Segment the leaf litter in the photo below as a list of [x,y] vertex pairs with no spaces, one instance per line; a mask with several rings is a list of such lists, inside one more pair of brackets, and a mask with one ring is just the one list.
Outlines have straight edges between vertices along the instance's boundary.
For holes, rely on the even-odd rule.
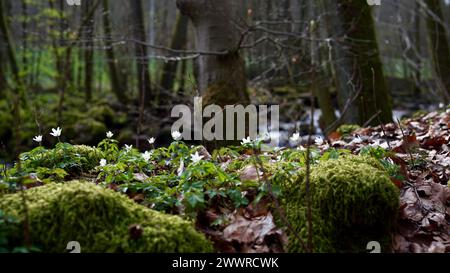
[[450,148],[449,144],[450,134],[450,112],[432,112],[426,115],[380,126],[359,129],[348,136],[336,136],[336,134],[329,140],[332,147],[337,148],[349,149],[354,153],[359,153],[365,146],[379,146],[389,151],[389,159],[400,167],[400,171],[404,177],[404,183],[397,184],[401,189],[398,226],[393,238],[393,251],[404,253],[408,252],[421,253],[450,253]]

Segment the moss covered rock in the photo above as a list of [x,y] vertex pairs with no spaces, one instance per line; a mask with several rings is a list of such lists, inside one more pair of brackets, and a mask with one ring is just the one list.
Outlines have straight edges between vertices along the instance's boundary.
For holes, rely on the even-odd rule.
[[334,225],[345,228],[350,227],[361,226],[383,228],[388,231],[395,221],[397,212],[399,205],[399,190],[391,181],[386,172],[375,168],[371,165],[362,162],[358,162],[357,157],[349,157],[340,159],[322,162],[311,171],[311,189],[314,206],[319,209],[322,216],[333,222]]
[[[378,162],[366,157],[347,156],[336,160],[330,160],[321,162],[311,170],[311,189],[312,207],[314,214],[313,221],[314,225],[313,232],[327,239],[325,240],[315,240],[315,249],[319,252],[363,252],[369,241],[380,241],[386,251],[389,247],[390,241],[390,234],[395,223],[399,204],[399,191]],[[306,205],[305,172],[301,170],[296,181],[290,181],[282,184],[283,192],[282,202],[286,210],[287,217],[296,230],[306,234],[306,219],[304,209]],[[298,243],[290,243],[288,251],[297,252],[302,250]],[[291,233],[290,241],[296,239]]]
[[[166,215],[149,209],[133,202],[125,196],[108,189],[104,189],[92,183],[74,181],[64,184],[52,184],[25,191],[27,202],[30,233],[33,244],[45,252],[65,252],[67,243],[71,241],[78,241],[81,245],[82,252],[201,252],[207,252],[212,250],[211,244],[202,234],[198,233],[190,223],[176,216]],[[24,208],[20,193],[3,196],[0,202],[0,210],[23,221],[24,217]],[[23,233],[18,230],[15,236],[19,236]],[[17,241],[22,238],[12,238]]]
[[[287,250],[292,253],[297,253],[305,251],[299,239],[299,236],[305,245],[307,243],[308,235],[307,207],[294,202],[290,202],[284,205],[284,211],[291,226],[295,234],[291,230],[287,230],[289,237],[287,246]],[[312,239],[314,252],[321,253],[325,253],[336,252],[332,234],[332,227],[329,221],[324,220],[317,209],[312,208]],[[278,216],[278,223],[283,226],[287,226]]]

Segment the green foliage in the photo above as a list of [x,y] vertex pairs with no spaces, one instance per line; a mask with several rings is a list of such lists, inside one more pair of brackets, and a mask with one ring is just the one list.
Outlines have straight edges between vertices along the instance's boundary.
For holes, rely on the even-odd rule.
[[122,191],[130,193],[143,193],[145,197],[145,201],[148,205],[157,210],[168,211],[172,211],[176,209],[185,211],[188,215],[195,216],[195,213],[204,209],[210,205],[213,199],[225,206],[231,206],[238,207],[247,205],[249,201],[242,195],[242,191],[248,187],[248,185],[241,183],[236,177],[225,172],[216,166],[213,162],[202,161],[195,164],[189,164],[180,176],[173,174],[162,174],[149,177],[146,181],[139,183],[130,182],[122,184],[120,187]]
[[[98,149],[83,145],[73,145],[66,143],[58,143],[54,149],[48,150],[42,147],[38,147],[29,152],[23,153],[20,157],[21,163],[20,167],[22,172],[27,173],[37,172],[41,179],[50,178],[64,178],[68,175],[74,176],[91,171],[98,165],[103,156],[102,152]],[[19,171],[17,165],[14,171]]]
[[[254,141],[245,145],[217,149],[211,157],[194,163],[191,156],[202,151],[204,147],[188,146],[180,141],[175,141],[168,147],[154,149],[144,154],[130,147],[119,148],[118,140],[108,138],[101,141],[96,147],[70,145],[66,143],[58,143],[55,148],[50,150],[40,147],[21,155],[21,163],[5,173],[2,185],[22,185],[35,182],[31,177],[35,176],[46,183],[68,181],[86,174],[96,175],[96,189],[103,187],[112,188],[129,196],[145,207],[149,207],[157,211],[179,214],[190,219],[195,219],[198,213],[212,207],[226,208],[231,211],[246,206],[251,202],[258,203],[266,196],[278,197],[293,228],[303,239],[307,237],[305,190],[306,149],[279,149],[259,155],[260,141]],[[399,167],[389,160],[390,153],[380,147],[364,147],[359,156],[352,156],[349,150],[331,148],[323,152],[312,146],[310,150],[311,174],[311,189],[313,200],[313,240],[316,252],[365,251],[365,245],[368,241],[377,240],[389,246],[388,234],[392,227],[398,205],[398,189],[389,181],[389,176],[399,178]],[[89,251],[100,251],[99,245],[109,240],[117,246],[107,245],[114,251],[135,251],[129,244],[104,231],[91,228],[100,235],[94,238],[95,244]],[[260,163],[269,179],[270,184],[262,178],[241,179],[242,171]],[[288,250],[292,252],[303,251],[300,243],[288,229],[289,238]],[[212,226],[226,222],[226,217],[219,216]],[[123,230],[114,230],[111,225],[111,230],[126,237]],[[44,245],[54,245],[61,242],[45,241]],[[281,218],[278,214],[278,225],[285,226]],[[62,192],[66,185],[57,190]],[[34,188],[26,193],[33,194]],[[246,192],[252,192],[250,199]],[[58,218],[59,222],[66,220]]]
[[360,158],[365,158],[365,162],[374,167],[381,170],[385,170],[389,175],[390,177],[401,180],[405,179],[400,173],[400,167],[392,162],[388,157],[393,154],[378,146],[376,147],[369,146],[365,146],[367,147],[362,148],[360,152],[360,157],[353,157],[353,160]]
[[387,153],[386,150],[379,146],[366,146],[362,148],[360,152],[360,155],[365,156],[370,156],[376,159],[380,160],[386,157]]
[[352,124],[343,124],[345,125],[341,125],[337,130],[338,134],[339,133],[343,136],[347,136],[351,134],[362,127],[358,126],[360,125]]
[[[64,252],[68,241],[80,241],[82,252],[208,252],[212,250],[211,245],[204,236],[196,232],[192,224],[176,216],[165,215],[136,204],[125,196],[108,189],[104,189],[91,183],[73,181],[65,184],[53,184],[26,190],[31,240],[45,252]],[[18,193],[4,196],[0,201],[0,208],[20,221],[24,220],[22,197]],[[139,235],[133,235],[129,228],[133,225],[138,225],[143,232]],[[13,234],[12,240],[16,240],[22,233],[17,230]]]

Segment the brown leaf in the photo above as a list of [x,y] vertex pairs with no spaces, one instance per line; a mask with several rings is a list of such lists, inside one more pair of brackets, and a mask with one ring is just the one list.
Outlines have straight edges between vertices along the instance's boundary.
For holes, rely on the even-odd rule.
[[238,213],[234,214],[234,221],[224,229],[223,234],[225,240],[236,243],[241,245],[241,252],[256,252],[260,251],[265,252],[269,249],[265,244],[267,237],[275,236],[279,242],[285,241],[283,232],[276,227],[272,214],[270,212],[266,215],[248,219]]
[[256,167],[252,165],[247,165],[247,166],[243,168],[240,172],[240,180],[243,181],[249,181],[261,179],[263,172],[259,170],[257,171]]
[[328,135],[328,140],[332,142],[340,140],[342,137],[342,135],[338,132],[333,132]]

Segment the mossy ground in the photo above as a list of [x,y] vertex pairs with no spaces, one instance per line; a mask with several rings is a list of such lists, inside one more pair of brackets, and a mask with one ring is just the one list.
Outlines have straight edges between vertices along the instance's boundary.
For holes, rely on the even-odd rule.
[[56,168],[60,168],[71,174],[79,174],[84,172],[88,172],[96,167],[103,156],[102,152],[96,148],[84,145],[72,145],[65,143],[59,143],[55,149],[49,150],[39,147],[31,153],[25,153],[21,155],[23,164],[22,168],[31,169],[41,167],[52,169]]
[[[21,164],[8,171],[10,178],[0,182],[0,189],[7,193],[12,182],[24,177],[29,181],[29,174],[33,173],[47,185],[25,191],[29,205],[32,235],[37,238],[33,243],[44,246],[44,251],[60,252],[67,242],[75,240],[85,245],[85,250],[93,252],[194,252],[211,250],[206,240],[187,222],[176,216],[163,215],[149,208],[168,213],[177,214],[192,221],[209,209],[233,211],[251,205],[269,194],[266,182],[272,183],[272,197],[279,198],[292,230],[286,229],[289,239],[286,250],[292,252],[304,251],[295,233],[304,239],[308,237],[305,195],[306,151],[295,149],[276,150],[268,153],[255,155],[251,144],[216,150],[211,157],[197,162],[192,162],[192,155],[205,149],[197,146],[189,147],[182,142],[173,142],[170,146],[156,149],[147,154],[148,159],[136,149],[118,148],[118,142],[112,139],[105,139],[96,147],[72,145],[59,142],[52,151],[40,147],[21,155]],[[368,241],[380,241],[387,252],[390,245],[390,236],[396,217],[399,199],[399,191],[391,181],[388,173],[378,157],[350,155],[350,151],[330,149],[324,153],[311,149],[311,192],[312,200],[313,244],[314,252],[364,252]],[[3,207],[5,212],[20,216],[22,202],[19,194],[8,195],[0,201],[0,211]],[[250,175],[245,179],[241,178],[242,170],[255,164],[257,156],[264,167],[266,180]],[[128,227],[134,224],[142,225],[143,235],[136,241],[129,239]],[[91,185],[71,181],[76,176],[90,181]],[[285,229],[287,224],[278,218],[278,226]],[[273,204],[269,204],[269,209],[276,215]],[[115,193],[105,188],[112,188],[124,194]],[[107,164],[100,166],[100,160],[105,158]],[[217,228],[212,223],[207,228]],[[126,195],[140,204],[133,203]],[[17,232],[19,237],[24,233]],[[64,234],[58,237],[53,234]]]
[[[123,195],[88,182],[73,181],[63,184],[56,183],[31,189],[24,192],[27,206],[30,235],[33,244],[45,252],[64,252],[68,242],[77,241],[81,244],[82,252],[207,252],[212,250],[211,245],[206,238],[195,230],[191,223],[176,216],[166,215],[137,204]],[[25,220],[24,205],[21,193],[4,195],[0,201],[0,210],[23,221]],[[17,240],[21,240],[22,233],[20,228],[14,234]],[[141,227],[132,231],[132,225]]]

